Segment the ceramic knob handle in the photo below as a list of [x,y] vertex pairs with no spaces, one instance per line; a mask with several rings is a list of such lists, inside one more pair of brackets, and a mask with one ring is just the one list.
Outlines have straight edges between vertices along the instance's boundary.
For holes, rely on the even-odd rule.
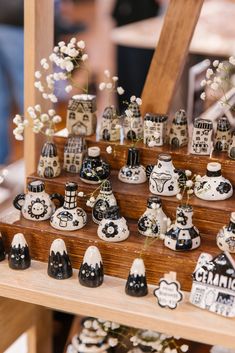
[[59,202],[59,206],[58,204],[57,208],[63,206],[64,202],[64,198],[61,194],[57,193],[54,193],[50,195],[50,199],[53,200],[58,200]]
[[23,205],[24,204],[22,204],[18,201],[25,200],[25,194],[22,193],[22,194],[17,195],[13,201],[13,203],[14,207],[18,210],[21,210]]

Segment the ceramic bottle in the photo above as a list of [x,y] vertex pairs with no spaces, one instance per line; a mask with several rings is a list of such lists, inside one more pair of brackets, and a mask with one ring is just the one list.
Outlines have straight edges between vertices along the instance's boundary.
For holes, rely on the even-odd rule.
[[6,253],[5,255],[5,249],[2,237],[2,235],[0,232],[0,261],[3,261],[5,258]]
[[235,130],[232,135],[232,138],[231,143],[228,150],[228,157],[234,160],[235,160]]
[[108,164],[101,159],[100,152],[100,148],[96,146],[88,148],[88,156],[84,159],[80,173],[80,179],[86,183],[93,184],[98,184],[102,182],[103,180],[108,178],[110,174],[110,168]]
[[215,135],[214,148],[216,151],[223,152],[228,151],[230,145],[232,141],[232,135],[231,126],[226,116],[222,116],[224,117],[219,118],[217,124],[217,130]]
[[166,139],[166,131],[167,125],[168,115],[162,115],[150,113],[147,113],[144,118],[144,143],[147,145],[154,142],[154,146],[161,146],[165,143]]
[[108,242],[119,242],[125,240],[129,237],[129,230],[125,218],[120,215],[119,207],[117,206],[112,206],[107,210],[105,215],[103,219],[101,221],[98,227],[97,233],[100,239],[104,240]]
[[177,206],[176,214],[176,218],[175,222],[166,232],[164,241],[164,245],[172,250],[177,251],[182,251],[191,250],[195,249],[200,246],[201,240],[199,232],[197,228],[193,224],[192,220],[193,214],[193,210],[192,206],[187,205]]
[[133,147],[128,149],[128,156],[126,165],[121,168],[118,175],[119,180],[126,183],[135,184],[140,184],[146,182],[147,178],[146,175],[146,171],[144,167],[140,163],[140,153],[138,149]]
[[133,262],[130,270],[125,289],[126,294],[131,296],[138,297],[146,296],[148,293],[147,281],[146,279],[145,266],[143,260],[140,258],[136,258]]
[[103,270],[103,264],[101,255],[98,248],[95,246],[91,246],[87,248],[87,249],[84,256],[83,261],[80,267],[78,276],[79,280],[79,282],[82,286],[89,287],[96,287],[100,286],[103,282],[104,275]]
[[102,117],[100,129],[100,139],[107,141],[119,141],[120,139],[120,133],[119,120],[116,109],[113,105],[111,106],[107,106],[104,111]]
[[216,201],[223,200],[227,199],[232,196],[233,192],[233,188],[229,180],[223,177],[221,171],[221,164],[216,162],[212,162],[207,164],[207,171],[205,176],[201,177],[200,181],[196,181],[194,192],[197,197],[204,200],[211,201]]
[[53,214],[50,219],[50,223],[52,227],[59,230],[72,231],[80,229],[85,226],[87,220],[87,216],[84,210],[77,206],[77,191],[78,187],[76,183],[72,182],[68,182],[65,186],[65,197],[63,206],[57,209]]
[[50,252],[48,260],[48,271],[47,271],[49,276],[55,279],[61,280],[69,278],[72,276],[72,268],[71,264],[64,241],[61,239],[55,239],[52,243],[50,248]]
[[14,235],[9,251],[8,256],[8,263],[10,268],[17,270],[23,270],[29,268],[31,263],[31,259],[29,251],[29,248],[24,236],[22,233],[18,233]]
[[39,160],[38,166],[37,170],[38,176],[45,178],[54,178],[60,175],[61,171],[61,168],[56,146],[53,142],[48,142],[48,141],[44,143]]
[[112,190],[112,186],[110,180],[106,180],[102,183],[99,194],[96,199],[95,203],[92,209],[92,218],[95,223],[99,224],[102,219],[103,219],[106,212],[111,206],[116,206],[117,202]]
[[235,212],[232,212],[230,217],[230,221],[228,225],[222,227],[217,235],[217,240],[216,238],[217,244],[217,245],[221,250],[230,252],[231,253],[235,253]]
[[185,110],[181,109],[180,110],[176,112],[175,116],[172,122],[172,126],[171,127],[169,137],[169,144],[173,147],[177,148],[179,147],[186,146],[188,143],[188,129],[187,118]]
[[168,225],[169,227],[170,221],[165,214],[162,209],[162,203],[160,198],[156,196],[153,196],[148,198],[147,206],[146,210],[140,218],[139,217],[138,224],[138,230],[140,234],[150,237],[157,237],[163,235],[165,235]]
[[66,171],[70,173],[79,173],[81,168],[84,156],[87,149],[85,140],[83,136],[71,135],[70,135],[64,148],[64,166],[63,166]]
[[39,221],[43,221],[49,219],[55,210],[55,205],[53,200],[57,200],[59,204],[59,208],[63,204],[64,200],[63,196],[57,193],[52,194],[50,195],[45,192],[45,183],[39,180],[28,182],[28,193],[24,194],[25,193],[18,194],[15,198],[13,202],[14,207],[21,211],[23,217],[30,220]]
[[131,117],[127,115],[124,116],[124,121],[123,125],[124,129],[124,138],[131,141],[135,140],[140,139],[143,137],[143,124],[139,106],[136,102],[131,102],[128,107],[128,111],[129,110],[133,113]]
[[205,155],[209,155],[211,154],[212,146],[212,141],[213,125],[212,121],[198,118],[199,119],[195,119],[194,124],[193,130],[192,139],[190,147],[190,153],[193,154]]

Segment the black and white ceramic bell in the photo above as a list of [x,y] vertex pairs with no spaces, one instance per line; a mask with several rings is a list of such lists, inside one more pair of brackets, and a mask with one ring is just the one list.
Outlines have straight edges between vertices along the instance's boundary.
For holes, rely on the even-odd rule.
[[37,172],[40,177],[49,178],[54,178],[60,175],[61,172],[61,168],[56,146],[53,142],[48,142],[48,141],[44,143],[41,153],[38,165]]
[[29,182],[27,187],[29,192],[26,194],[22,193],[16,196],[13,202],[15,208],[21,211],[23,217],[30,220],[39,221],[43,221],[49,219],[54,212],[56,207],[53,201],[58,199],[59,207],[63,205],[64,199],[62,195],[55,193],[50,195],[45,192],[45,183],[39,180]]
[[71,264],[64,241],[61,239],[55,239],[52,243],[50,248],[50,252],[48,262],[48,275],[53,278],[56,279],[61,280],[66,279],[71,277],[73,272]]
[[176,218],[175,222],[168,230],[165,235],[164,245],[172,250],[177,251],[183,251],[196,249],[200,246],[201,240],[199,232],[197,228],[193,224],[192,220],[193,214],[193,210],[192,206],[188,205],[177,206],[176,214]]
[[65,145],[64,150],[64,165],[63,167],[67,172],[72,173],[79,173],[81,169],[82,163],[87,149],[86,146],[86,142],[83,136],[71,135],[69,135],[67,142]]
[[173,147],[177,148],[179,147],[186,146],[188,143],[188,129],[187,118],[185,110],[181,109],[180,110],[176,112],[175,116],[172,122],[172,126],[171,127],[169,137],[169,144]]
[[147,178],[146,175],[146,171],[144,167],[140,163],[140,153],[138,149],[132,147],[128,149],[128,156],[126,165],[121,168],[118,175],[119,180],[126,183],[135,184],[140,184],[146,182]]
[[215,135],[214,148],[216,151],[223,152],[228,151],[230,145],[232,141],[232,133],[231,126],[226,116],[222,116],[224,117],[219,118],[217,124],[217,130]]
[[112,186],[110,181],[109,180],[105,180],[102,184],[100,190],[100,191],[97,197],[94,205],[92,209],[92,218],[95,223],[99,224],[102,219],[103,219],[106,212],[111,206],[116,206],[117,202],[112,190]]
[[126,240],[129,236],[129,230],[125,218],[120,215],[119,207],[117,206],[112,206],[107,210],[105,215],[103,219],[101,221],[98,227],[97,233],[100,239],[104,240],[108,242],[118,242]]
[[101,159],[100,152],[100,148],[96,146],[88,148],[88,156],[84,159],[80,173],[80,176],[81,180],[87,183],[92,184],[98,184],[109,177],[110,173],[110,168],[108,164]]
[[8,255],[8,259],[9,267],[16,270],[23,270],[29,268],[31,263],[31,259],[29,251],[29,248],[24,236],[22,233],[18,233],[14,235],[9,251]]
[[147,281],[146,279],[145,266],[143,260],[140,258],[136,258],[133,262],[130,270],[125,289],[126,294],[131,295],[129,296],[139,297],[146,296],[148,293]]
[[228,225],[222,227],[217,235],[217,240],[216,238],[217,244],[217,245],[221,250],[230,252],[231,253],[235,253],[235,212],[232,212],[230,217],[230,221]]
[[103,270],[103,264],[101,255],[98,248],[95,246],[91,246],[87,248],[87,249],[84,256],[83,261],[80,267],[78,276],[79,280],[79,282],[82,286],[89,287],[96,287],[100,286],[103,282],[104,275]]
[[1,233],[0,234],[0,261],[3,261],[5,258],[6,253],[5,255],[5,249]]
[[216,162],[212,162],[207,164],[207,168],[206,175],[202,177],[199,181],[196,181],[195,186],[194,192],[197,197],[204,200],[211,201],[217,201],[224,200],[230,198],[233,194],[233,188],[231,182],[227,179],[222,176],[221,164]]
[[87,220],[87,216],[85,211],[77,206],[77,191],[78,187],[76,183],[72,182],[68,182],[65,186],[65,197],[63,206],[57,209],[51,217],[50,222],[51,226],[56,229],[61,230],[72,231],[80,229],[85,226]]

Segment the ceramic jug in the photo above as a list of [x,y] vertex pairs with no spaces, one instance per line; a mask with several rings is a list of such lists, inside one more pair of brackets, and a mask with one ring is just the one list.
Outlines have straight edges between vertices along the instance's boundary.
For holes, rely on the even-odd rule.
[[45,142],[43,146],[39,160],[37,171],[38,175],[39,176],[43,178],[54,178],[60,175],[61,171],[61,168],[56,146],[53,142]]
[[99,194],[96,199],[95,203],[92,209],[92,218],[95,223],[99,224],[102,219],[103,219],[106,212],[111,206],[116,206],[117,202],[112,190],[111,182],[108,180],[106,180],[102,183]]
[[140,184],[146,182],[147,179],[146,174],[145,168],[140,163],[140,157],[139,150],[133,147],[128,149],[128,156],[126,165],[121,168],[118,175],[119,180],[126,183],[133,184]]
[[88,148],[88,156],[84,159],[80,173],[80,179],[86,183],[93,184],[97,184],[108,178],[110,174],[110,168],[108,164],[101,159],[100,152],[100,148],[96,146]]
[[232,212],[231,215],[229,224],[225,226],[221,229],[217,235],[217,245],[221,250],[230,252],[231,253],[235,253],[235,212]]

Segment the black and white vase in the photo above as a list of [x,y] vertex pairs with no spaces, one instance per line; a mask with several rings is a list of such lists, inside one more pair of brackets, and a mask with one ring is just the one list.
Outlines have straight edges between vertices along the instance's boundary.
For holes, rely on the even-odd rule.
[[193,214],[193,210],[192,206],[187,205],[177,206],[176,214],[176,218],[175,222],[168,230],[165,235],[164,245],[172,250],[177,251],[183,251],[196,249],[200,246],[201,240],[199,232],[197,228],[193,224],[192,220]]
[[100,148],[96,146],[88,148],[88,156],[84,159],[80,173],[80,179],[86,183],[93,184],[98,184],[109,177],[110,173],[110,168],[108,164],[101,159],[100,152]]
[[100,286],[103,282],[104,277],[103,268],[103,264],[101,255],[98,248],[95,246],[91,246],[87,248],[87,249],[84,256],[83,261],[80,267],[78,276],[79,280],[79,282],[82,286],[89,287],[96,287]]
[[231,159],[235,160],[235,131],[233,131],[231,144],[230,145],[228,151],[228,157]]
[[29,252],[29,248],[24,236],[22,233],[18,233],[14,235],[9,251],[8,256],[8,260],[9,266],[11,269],[18,270],[24,270],[30,267],[31,261],[30,253]]
[[64,241],[61,239],[57,239],[52,242],[50,249],[50,252],[48,262],[48,275],[51,277],[55,279],[61,280],[66,279],[71,277],[73,272],[71,264],[67,251]]
[[136,258],[133,262],[130,271],[126,284],[125,290],[126,294],[131,296],[138,297],[146,296],[148,293],[147,281],[146,279],[145,266],[143,260],[140,258]]
[[102,116],[100,130],[100,139],[107,141],[119,141],[120,139],[120,124],[116,108],[112,105],[113,106],[107,106],[104,111]]
[[102,219],[103,219],[106,212],[111,206],[116,206],[117,202],[112,190],[111,182],[109,180],[105,180],[102,184],[99,194],[96,199],[95,203],[92,209],[92,218],[95,223],[99,224]]
[[134,148],[129,148],[128,151],[128,156],[126,165],[121,168],[118,175],[119,180],[126,183],[135,184],[140,184],[146,182],[147,178],[146,175],[146,171],[144,167],[140,163],[140,153],[138,149]]
[[144,143],[149,146],[151,147],[151,143],[155,146],[163,146],[166,140],[166,134],[168,115],[157,114],[147,113],[144,118]]
[[49,142],[47,141],[43,145],[37,169],[38,176],[45,178],[54,178],[60,175],[61,171],[61,168],[56,146],[53,142]]
[[0,234],[0,261],[3,261],[4,260],[6,255],[5,253],[5,249],[1,233]]
[[69,135],[67,142],[65,145],[64,150],[64,165],[63,167],[67,172],[72,173],[78,173],[80,172],[83,160],[85,154],[87,149],[86,146],[86,142],[83,136],[71,135]]
[[217,124],[217,128],[215,136],[214,147],[215,150],[219,152],[224,152],[228,151],[230,144],[231,146],[232,138],[232,133],[231,126],[226,116],[222,116],[224,117],[219,118]]
[[173,147],[177,148],[179,147],[186,146],[188,143],[188,127],[187,118],[185,110],[181,109],[180,110],[176,112],[175,116],[172,122],[172,125],[170,130],[169,139],[169,144]]
[[108,242],[118,242],[126,240],[129,236],[129,230],[125,218],[120,215],[119,207],[117,206],[111,206],[107,211],[104,217],[101,221],[98,227],[97,233],[100,239],[101,239]]
[[77,206],[77,191],[78,187],[76,183],[72,182],[68,182],[65,186],[65,197],[63,206],[57,209],[51,217],[50,222],[52,227],[59,230],[72,231],[80,229],[84,227],[87,221],[87,216],[85,211]]
[[228,225],[222,227],[217,235],[217,240],[216,238],[217,244],[217,245],[221,250],[230,252],[231,253],[235,253],[235,212],[232,212],[230,217],[230,221]]
[[195,119],[194,124],[192,138],[191,144],[189,149],[191,154],[206,155],[210,155],[212,150],[212,143],[213,125],[212,121],[204,119],[198,118],[199,119]]

